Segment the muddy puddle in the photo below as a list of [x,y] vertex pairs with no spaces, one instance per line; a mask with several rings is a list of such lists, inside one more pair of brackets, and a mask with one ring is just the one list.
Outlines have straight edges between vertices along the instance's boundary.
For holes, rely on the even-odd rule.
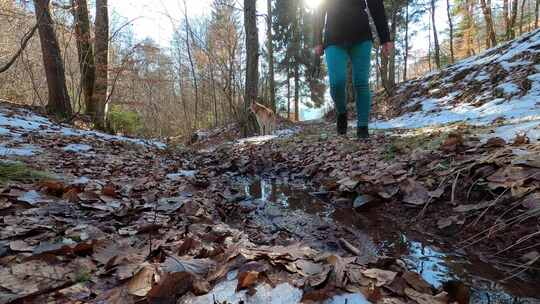
[[[492,263],[482,262],[471,253],[446,251],[441,249],[428,240],[399,230],[389,223],[381,222],[378,215],[372,211],[356,211],[350,202],[330,201],[324,192],[316,192],[306,189],[304,185],[291,182],[280,182],[265,178],[252,180],[243,180],[239,182],[245,193],[245,197],[240,203],[250,210],[247,221],[258,236],[253,238],[262,242],[278,244],[289,239],[301,240],[318,249],[343,253],[345,250],[339,239],[345,239],[361,250],[361,258],[368,262],[381,255],[400,257],[408,264],[411,269],[421,274],[425,280],[437,287],[449,282],[460,282],[471,288],[471,303],[513,303],[540,303],[540,278],[530,276],[504,280],[510,275]],[[364,301],[349,299],[347,303],[367,303]]]

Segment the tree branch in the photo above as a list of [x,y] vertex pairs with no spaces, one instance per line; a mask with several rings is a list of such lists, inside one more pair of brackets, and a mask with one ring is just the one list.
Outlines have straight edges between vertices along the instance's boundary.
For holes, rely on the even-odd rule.
[[22,53],[26,47],[29,41],[32,37],[36,31],[38,27],[38,23],[36,23],[32,29],[24,35],[21,41],[21,46],[19,49],[5,65],[1,66],[0,67],[0,73],[2,73],[6,71],[14,64],[17,59]]

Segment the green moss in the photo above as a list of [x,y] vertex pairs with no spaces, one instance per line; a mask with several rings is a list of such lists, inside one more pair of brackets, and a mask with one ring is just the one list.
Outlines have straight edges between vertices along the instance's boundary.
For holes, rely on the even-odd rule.
[[84,283],[90,281],[91,277],[92,274],[90,270],[83,268],[84,269],[80,269],[75,275],[75,281],[78,283]]
[[26,166],[26,164],[19,162],[10,162],[0,161],[0,184],[2,184],[10,181],[29,182],[33,182],[45,179],[50,179],[51,175],[45,172],[38,171],[30,168]]

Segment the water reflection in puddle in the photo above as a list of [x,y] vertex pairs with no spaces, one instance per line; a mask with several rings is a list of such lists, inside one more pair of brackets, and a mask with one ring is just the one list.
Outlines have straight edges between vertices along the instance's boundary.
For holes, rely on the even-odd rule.
[[[349,206],[338,206],[309,194],[301,185],[294,187],[287,183],[277,183],[271,180],[263,179],[244,183],[245,192],[248,197],[247,202],[255,204],[261,218],[272,218],[272,224],[280,223],[279,219],[293,218],[294,220],[281,220],[282,224],[291,226],[287,230],[296,231],[306,241],[316,244],[323,242],[300,233],[310,229],[299,229],[293,226],[303,225],[302,216],[313,225],[336,225],[351,228],[357,232],[356,237],[362,239],[359,243],[368,248],[368,255],[373,253],[400,256],[408,265],[411,269],[420,273],[425,280],[437,288],[449,281],[461,281],[472,287],[471,294],[471,303],[489,304],[494,303],[508,303],[517,304],[540,303],[540,290],[538,283],[524,282],[518,279],[503,283],[499,281],[509,276],[491,265],[472,258],[457,254],[448,254],[430,245],[407,238],[404,234],[393,231],[381,231],[381,229],[394,230],[391,226],[377,226],[375,231],[365,223],[367,217],[356,211]],[[347,303],[365,303],[365,301],[351,298]],[[393,238],[387,237],[393,234]]]

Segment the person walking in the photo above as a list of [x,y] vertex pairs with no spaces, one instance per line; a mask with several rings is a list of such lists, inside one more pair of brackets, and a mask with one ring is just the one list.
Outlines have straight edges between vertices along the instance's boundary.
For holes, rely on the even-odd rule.
[[357,115],[357,138],[364,139],[369,137],[368,127],[369,115],[371,108],[371,93],[369,87],[369,79],[371,63],[371,52],[373,45],[373,39],[369,22],[368,10],[374,20],[384,56],[389,56],[393,48],[393,43],[390,37],[388,24],[382,0],[323,0],[317,11],[315,21],[315,54],[320,57],[325,53],[329,76],[331,96],[334,102],[337,115],[337,131],[339,135],[346,135],[347,131],[346,85],[347,75],[347,62],[351,60],[352,66]]

